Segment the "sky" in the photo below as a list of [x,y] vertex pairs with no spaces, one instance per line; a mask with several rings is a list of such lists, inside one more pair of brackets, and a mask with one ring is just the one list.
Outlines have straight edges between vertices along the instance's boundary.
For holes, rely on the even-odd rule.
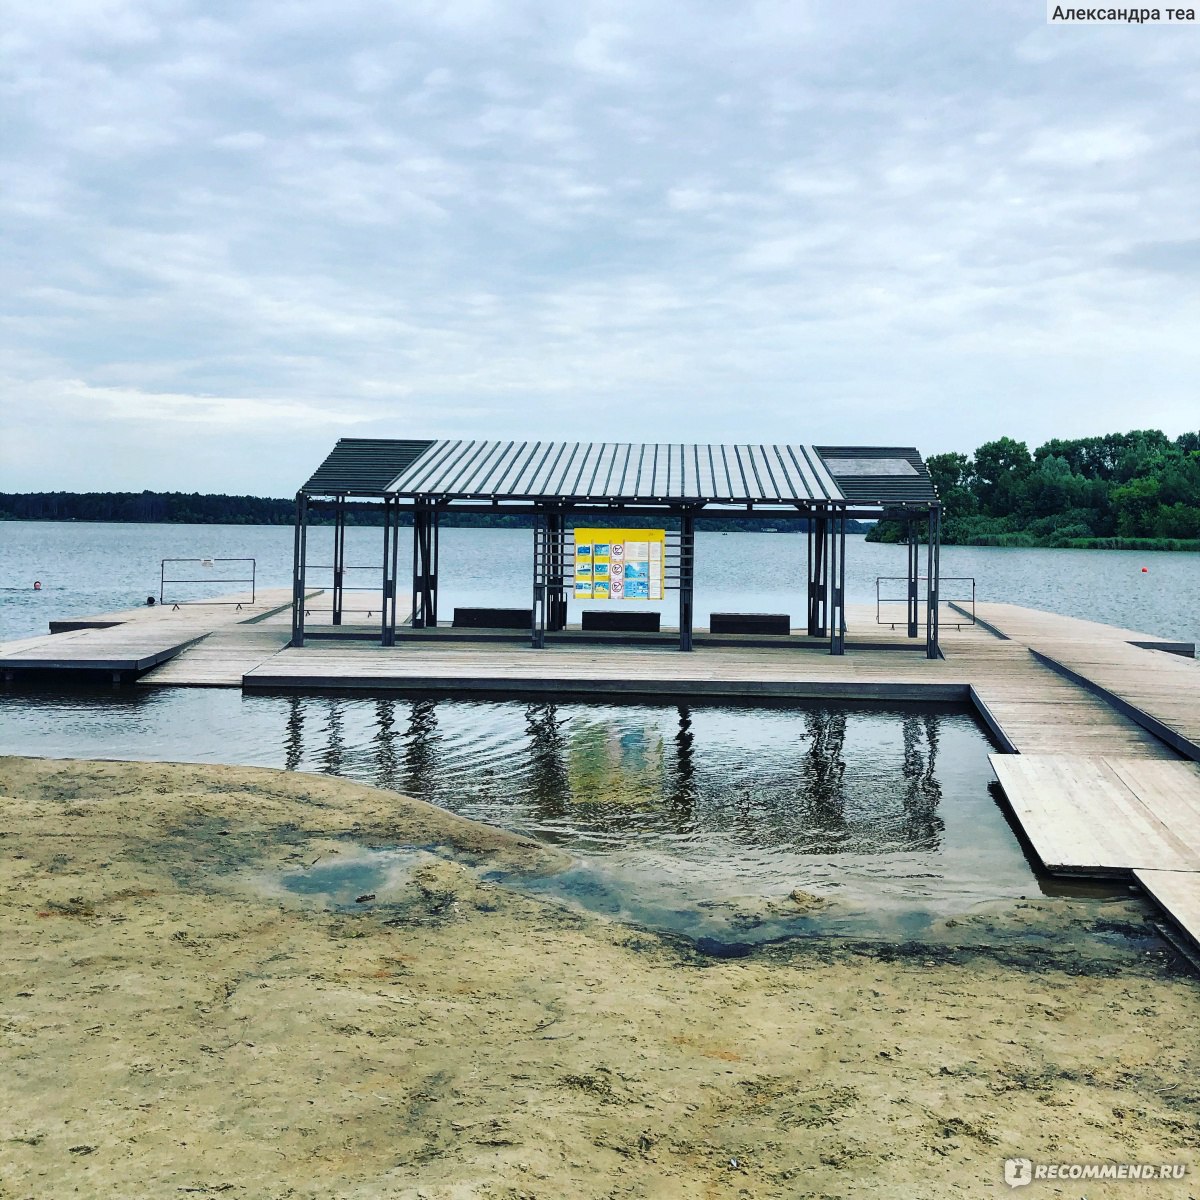
[[293,495],[339,436],[901,444],[963,452],[1005,434],[1028,442],[1153,427],[1174,435],[1199,426],[1200,308],[1200,26],[1047,25],[1044,0],[547,3],[500,0],[57,0],[6,7],[0,52],[0,491],[141,489]]

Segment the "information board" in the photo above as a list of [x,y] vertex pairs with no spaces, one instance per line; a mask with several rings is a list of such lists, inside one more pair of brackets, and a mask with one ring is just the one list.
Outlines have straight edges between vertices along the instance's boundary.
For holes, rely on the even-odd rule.
[[594,600],[663,600],[665,587],[665,531],[646,529],[608,529],[576,528],[575,533],[575,598]]

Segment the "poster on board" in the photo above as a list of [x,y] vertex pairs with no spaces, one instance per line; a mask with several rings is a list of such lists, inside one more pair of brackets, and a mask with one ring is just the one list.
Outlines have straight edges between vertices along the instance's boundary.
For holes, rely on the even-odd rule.
[[575,530],[574,593],[577,599],[662,601],[665,593],[665,531],[642,529],[591,529],[579,528]]

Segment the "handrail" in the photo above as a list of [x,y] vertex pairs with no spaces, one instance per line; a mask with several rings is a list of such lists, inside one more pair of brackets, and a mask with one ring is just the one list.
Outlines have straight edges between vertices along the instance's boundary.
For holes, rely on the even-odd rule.
[[[171,584],[200,584],[249,583],[251,594],[249,602],[253,606],[256,601],[256,559],[252,557],[202,557],[198,558],[165,558],[160,561],[160,581],[159,604],[166,604],[166,585]],[[204,567],[212,567],[219,563],[250,563],[250,573],[249,577],[219,577],[207,576],[199,579],[181,578],[166,578],[166,567],[167,563],[197,563]],[[245,602],[236,600],[172,599],[173,610],[185,604],[235,605],[238,612],[242,609]]]
[[[940,576],[938,582],[938,625],[954,625],[958,628],[976,624],[976,581],[974,577],[960,577]],[[907,624],[907,613],[898,619],[886,618],[882,615],[882,606],[886,604],[907,605],[909,599],[908,595],[886,596],[882,594],[881,584],[896,582],[908,584],[910,579],[906,576],[876,577],[876,624],[889,626],[894,629],[899,625]],[[927,619],[921,619],[920,614],[926,605],[921,602],[928,576],[920,575],[916,577],[918,607],[918,625],[927,625]],[[970,604],[969,615],[958,608],[954,610],[970,620],[954,620],[943,616],[943,605],[956,605]],[[946,595],[946,584],[970,584],[969,595]]]

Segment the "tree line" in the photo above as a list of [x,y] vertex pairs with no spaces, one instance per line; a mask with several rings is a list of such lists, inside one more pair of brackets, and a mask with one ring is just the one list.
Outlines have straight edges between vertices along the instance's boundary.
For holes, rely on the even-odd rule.
[[[1200,550],[1200,433],[1190,432],[1172,440],[1159,430],[1137,430],[1125,433],[1074,439],[1054,439],[1030,452],[1025,442],[1003,437],[980,446],[972,456],[953,452],[931,456],[926,463],[943,504],[943,540],[950,544],[981,545],[1188,549]],[[882,523],[870,536],[871,540],[897,540],[902,534],[898,526]]]
[[[265,525],[291,525],[295,518],[295,500],[216,494],[142,492],[138,493],[0,493],[0,520]],[[804,518],[747,518],[732,516],[703,521],[702,529],[729,532],[758,532],[768,527],[785,533],[807,529]],[[462,513],[446,512],[441,517],[442,526],[530,528],[534,521],[531,513]],[[611,516],[579,515],[579,522],[650,528],[663,527],[664,517],[627,516],[614,512]],[[382,525],[381,506],[350,503],[346,507],[346,524],[357,526]],[[333,523],[332,506],[320,503],[310,508],[310,524],[319,525]],[[864,532],[871,526],[858,522],[848,522],[851,532]],[[401,511],[399,518],[401,525],[411,525],[411,516]]]

